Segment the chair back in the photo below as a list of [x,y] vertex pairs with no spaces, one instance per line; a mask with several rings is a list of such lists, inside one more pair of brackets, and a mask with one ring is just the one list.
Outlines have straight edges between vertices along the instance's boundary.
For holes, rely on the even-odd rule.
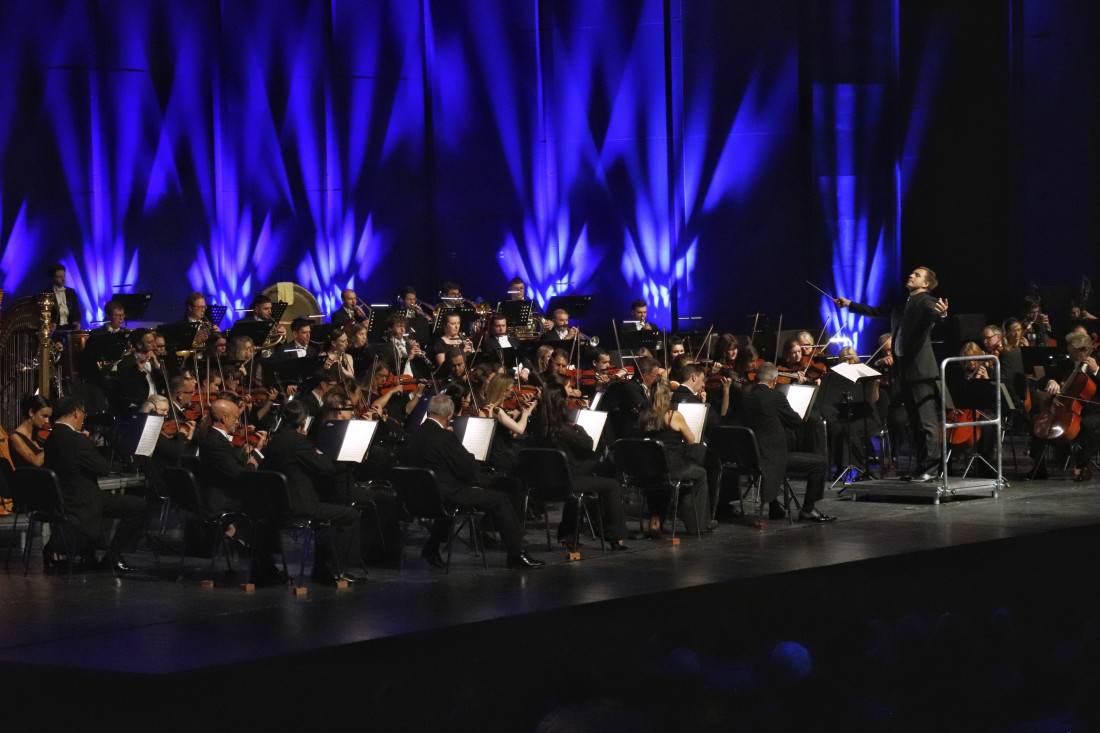
[[203,499],[201,490],[193,472],[187,468],[172,466],[166,466],[164,472],[165,492],[177,509],[196,515],[203,519],[207,519],[210,513]]
[[290,519],[289,486],[285,475],[280,472],[268,470],[248,470],[241,473],[236,482],[244,501],[245,509],[254,519],[271,519],[281,522]]
[[444,498],[439,488],[433,471],[425,468],[406,466],[396,466],[390,470],[390,478],[399,503],[408,517],[441,518],[451,516],[446,507]]
[[566,455],[563,451],[550,448],[525,448],[519,451],[515,476],[526,482],[532,498],[544,501],[561,501],[569,499],[573,492],[571,473]]
[[760,472],[760,457],[754,431],[749,428],[741,426],[721,426],[712,431],[710,447],[717,451],[720,461],[724,468],[750,473]]
[[53,518],[63,519],[65,514],[64,503],[58,478],[52,469],[41,467],[20,467],[13,472],[11,486],[15,506],[20,512],[29,514],[34,513],[45,519]]
[[616,467],[629,479],[642,482],[651,481],[667,481],[669,474],[668,463],[664,445],[658,441],[634,438],[616,440],[613,446],[613,459]]

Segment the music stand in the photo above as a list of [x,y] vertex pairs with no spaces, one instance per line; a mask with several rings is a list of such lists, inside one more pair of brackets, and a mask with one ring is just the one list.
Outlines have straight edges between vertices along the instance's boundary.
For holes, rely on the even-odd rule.
[[121,332],[114,333],[93,333],[89,335],[82,352],[86,359],[90,359],[96,363],[113,362],[121,359],[128,347],[129,334]]
[[151,457],[155,449],[161,428],[166,418],[162,415],[137,413],[120,432],[117,445],[119,455],[134,456]]
[[430,345],[429,343],[432,336],[432,330],[431,323],[421,315],[406,319],[406,334],[407,338],[412,338],[418,342],[422,349]]
[[[817,398],[836,409],[842,425],[846,464],[833,481],[830,488],[843,481],[844,486],[866,478],[877,478],[868,470],[865,448],[863,455],[862,467],[856,466],[853,461],[851,446],[851,427],[853,419],[860,418],[863,424],[863,437],[867,436],[867,420],[871,412],[868,385],[881,378],[881,373],[863,364],[852,364],[842,363],[822,375],[821,395]],[[853,393],[856,388],[860,389],[858,399],[853,399]]]
[[219,324],[223,321],[228,310],[228,307],[224,305],[209,305],[204,313],[203,319],[215,325]]
[[267,361],[266,367],[278,380],[284,383],[302,384],[313,376],[324,364],[325,358],[320,356],[305,357]]
[[491,450],[493,437],[496,425],[496,420],[492,418],[468,417],[461,417],[454,420],[453,425],[453,430],[465,449],[471,453],[478,462],[485,462],[488,458]]
[[152,293],[118,293],[113,296],[112,300],[122,305],[127,320],[134,320],[139,321],[144,319],[148,305],[153,295]]
[[557,295],[552,298],[547,305],[546,312],[551,319],[554,311],[558,309],[563,309],[568,313],[571,319],[576,318],[582,318],[586,316],[590,308],[593,296],[589,295]]
[[526,328],[532,318],[532,302],[528,300],[507,300],[501,302],[498,307],[500,313],[506,317],[508,328],[515,329],[522,329]]
[[471,324],[478,319],[478,314],[474,308],[467,306],[462,306],[458,307],[448,307],[440,309],[437,313],[432,333],[441,334],[448,315],[456,313],[460,316],[460,332],[469,335]]
[[284,301],[277,301],[272,304],[272,309],[271,314],[272,320],[276,323],[280,323],[283,316],[290,305]]
[[325,422],[317,432],[316,447],[335,462],[362,463],[380,422],[372,420],[334,420]]
[[200,322],[183,321],[174,323],[164,324],[158,327],[157,333],[165,339],[166,352],[172,354],[182,351],[191,351],[199,329]]
[[266,321],[238,321],[230,330],[227,336],[227,340],[240,336],[247,336],[253,343],[257,347],[261,346],[267,339],[273,328],[273,323]]
[[[1034,375],[1038,377],[1049,376],[1051,372],[1055,371],[1070,359],[1064,350],[1054,347],[1037,346],[1033,347],[1023,347],[1019,349],[1025,373]],[[1037,372],[1037,368],[1041,369],[1042,373]]]
[[381,341],[386,334],[387,322],[398,310],[395,306],[379,305],[371,307],[366,326],[368,333],[368,339],[375,341]]
[[641,348],[647,348],[651,353],[661,350],[662,340],[660,331],[654,330],[637,330],[633,331],[620,332],[619,337],[620,344],[623,349],[630,352],[634,352]]

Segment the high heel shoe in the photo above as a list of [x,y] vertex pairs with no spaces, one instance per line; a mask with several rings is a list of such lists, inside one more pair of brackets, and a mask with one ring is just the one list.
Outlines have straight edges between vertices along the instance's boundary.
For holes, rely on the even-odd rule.
[[575,538],[571,536],[564,536],[558,539],[559,544],[563,546],[569,553],[576,552],[578,546],[579,546]]
[[662,520],[658,517],[651,517],[649,521],[648,536],[652,539],[661,539],[663,534],[662,527]]

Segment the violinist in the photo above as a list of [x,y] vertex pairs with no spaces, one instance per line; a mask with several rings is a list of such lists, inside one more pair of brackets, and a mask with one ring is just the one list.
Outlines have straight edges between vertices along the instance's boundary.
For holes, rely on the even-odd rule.
[[[1085,395],[1095,393],[1100,381],[1098,374],[1098,363],[1093,353],[1093,348],[1090,337],[1086,334],[1078,332],[1070,332],[1065,338],[1071,362],[1068,374],[1060,374],[1061,380],[1047,378],[1040,382],[1040,389],[1053,397],[1059,395],[1065,391],[1071,378],[1088,380],[1092,386],[1091,391],[1086,383],[1085,389],[1075,389],[1075,395]],[[1089,463],[1094,457],[1100,444],[1100,406],[1094,398],[1087,398],[1081,401],[1080,426],[1073,450],[1074,468],[1074,482],[1083,482],[1091,479]]]
[[854,313],[875,318],[890,318],[892,323],[892,340],[893,356],[897,361],[896,376],[900,393],[916,440],[917,465],[911,475],[903,478],[920,482],[930,482],[939,479],[941,454],[939,412],[938,408],[939,392],[937,384],[939,370],[930,339],[931,329],[947,314],[948,300],[930,295],[939,283],[934,272],[927,267],[917,267],[909,274],[906,284],[908,296],[897,300],[889,307],[874,307],[852,302],[846,298],[836,298],[834,302],[841,308],[847,307]]
[[194,415],[195,405],[194,396],[196,392],[196,382],[191,378],[182,374],[170,377],[168,390],[170,398],[169,410],[174,418],[182,420],[193,420],[198,418]]
[[318,349],[311,344],[312,327],[311,322],[308,318],[298,317],[291,322],[291,340],[282,344],[275,350],[274,359],[290,359],[312,357],[318,355]]
[[506,373],[500,372],[492,375],[484,394],[484,402],[479,403],[480,409],[479,416],[493,418],[497,423],[497,428],[493,434],[493,440],[488,459],[489,465],[500,472],[513,472],[517,465],[520,445],[516,439],[526,432],[531,414],[538,405],[538,401],[535,397],[516,392],[516,384]]
[[256,348],[249,336],[240,335],[232,338],[229,343],[226,379],[232,376],[236,382],[235,386],[226,385],[226,389],[231,389],[242,397],[243,407],[245,414],[245,423],[249,425],[262,425],[267,422],[273,406],[273,401],[278,395],[277,390],[265,387],[263,369],[257,358]]
[[1021,352],[1018,348],[1010,347],[1005,341],[1004,330],[995,324],[989,324],[983,329],[982,338],[982,349],[985,354],[998,356],[1001,372],[1001,381],[1008,389],[1014,403],[1022,406],[1026,395],[1027,383]]
[[125,309],[122,303],[111,299],[104,307],[105,316],[107,320],[103,325],[91,330],[90,334],[101,334],[118,333],[123,331],[126,317]]
[[446,353],[449,348],[457,349],[462,353],[472,354],[475,349],[472,341],[460,332],[461,326],[461,319],[458,313],[451,312],[446,314],[443,329],[442,335],[435,340],[433,347],[435,354],[435,361],[437,366],[442,366],[446,358]]
[[587,402],[585,395],[573,383],[573,378],[570,373],[569,355],[564,349],[556,349],[553,353],[551,359],[551,370],[549,374],[560,379],[565,388],[566,394],[570,399],[583,400]]
[[355,365],[351,355],[347,353],[349,338],[347,333],[343,328],[333,327],[327,331],[320,356],[325,358],[324,366],[337,368],[343,378],[351,380],[355,379]]
[[785,341],[782,347],[779,360],[776,364],[779,373],[779,377],[791,382],[802,384],[809,382],[820,385],[820,378],[813,380],[807,378],[803,360],[804,348],[799,338],[793,338]]
[[685,339],[678,337],[669,340],[669,353],[668,355],[670,360],[686,354],[686,346]]
[[342,328],[349,323],[362,323],[366,322],[368,318],[366,313],[360,303],[355,291],[351,289],[344,289],[341,293],[341,308],[331,314],[330,319],[331,325],[335,327]]
[[413,413],[424,393],[425,386],[423,382],[416,384],[412,391],[407,391],[394,375],[394,371],[388,361],[380,359],[376,365],[368,396],[372,413],[380,416],[385,415],[395,416],[399,423],[404,424],[404,418]]
[[540,337],[540,341],[557,341],[570,340],[576,338],[579,333],[579,329],[574,326],[570,326],[569,314],[566,310],[559,308],[554,311],[552,315],[553,324],[551,329],[543,331]]
[[52,407],[50,401],[41,395],[30,395],[20,402],[20,415],[24,418],[10,434],[11,459],[13,467],[42,467],[44,462],[44,444],[51,431],[50,419],[52,414]]
[[551,370],[551,358],[555,350],[554,347],[547,345],[540,345],[535,353],[535,373],[541,376]]
[[163,467],[168,466],[178,466],[180,457],[190,452],[192,439],[196,426],[195,422],[171,418],[168,399],[160,395],[152,395],[139,409],[139,413],[159,415],[165,417],[150,463],[154,473],[154,480],[163,487]]
[[581,390],[589,400],[597,393],[606,391],[611,382],[629,377],[629,373],[624,369],[618,369],[612,368],[610,355],[605,349],[598,347],[593,351],[592,364],[592,375],[585,380],[585,372],[582,372]]
[[606,391],[605,396],[597,408],[609,413],[608,420],[616,438],[636,437],[638,430],[638,417],[642,408],[649,403],[651,386],[663,375],[660,364],[651,357],[643,357],[635,360],[635,372],[632,378],[611,383]]

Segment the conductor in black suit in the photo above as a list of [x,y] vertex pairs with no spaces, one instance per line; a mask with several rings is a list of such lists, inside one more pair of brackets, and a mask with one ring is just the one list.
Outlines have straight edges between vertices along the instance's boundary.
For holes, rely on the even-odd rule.
[[835,521],[835,517],[823,514],[814,505],[823,497],[827,463],[825,456],[818,453],[789,451],[787,444],[787,429],[798,431],[803,425],[803,420],[791,407],[785,395],[773,389],[779,372],[774,364],[765,363],[757,370],[756,387],[745,396],[744,409],[747,425],[755,433],[761,460],[761,477],[760,490],[761,500],[769,503],[769,516],[773,519],[781,519],[785,512],[778,498],[780,488],[787,472],[807,472],[807,486],[799,517],[800,521],[825,522]]
[[53,430],[44,450],[44,466],[57,474],[65,507],[66,522],[77,529],[88,552],[85,559],[94,560],[94,549],[103,543],[103,524],[106,519],[120,519],[108,547],[106,560],[117,572],[128,572],[134,569],[125,562],[121,552],[132,549],[144,525],[145,502],[139,497],[107,494],[98,487],[97,477],[109,474],[110,462],[99,453],[88,436],[81,432],[86,413],[82,400],[65,396],[55,404],[53,410]]
[[64,265],[57,263],[50,266],[47,271],[50,281],[50,285],[46,292],[53,293],[55,300],[55,304],[51,310],[51,322],[59,329],[79,330],[84,320],[82,311],[75,289],[66,286],[66,269]]
[[[420,428],[407,435],[405,443],[402,462],[406,465],[429,469],[434,472],[438,486],[447,500],[459,506],[475,508],[488,514],[506,546],[509,567],[539,567],[545,563],[529,557],[522,549],[523,530],[509,497],[504,492],[472,486],[478,472],[478,465],[473,455],[465,449],[449,426],[454,410],[454,402],[447,395],[435,395],[429,403],[426,420]],[[450,523],[436,519],[429,539],[422,551],[422,556],[432,565],[442,568],[444,564],[439,555],[439,547],[449,535]]]
[[904,479],[922,482],[936,481],[940,476],[941,450],[938,408],[939,391],[937,384],[939,370],[930,339],[931,328],[948,312],[948,301],[931,295],[938,283],[934,272],[924,266],[911,271],[906,284],[908,295],[905,299],[899,299],[890,307],[874,307],[853,302],[846,298],[836,298],[834,302],[840,307],[847,307],[854,313],[875,318],[890,318],[892,325],[892,350],[901,397],[905,406],[917,451],[915,474]]
[[359,512],[351,507],[321,502],[313,481],[330,478],[337,473],[336,464],[313,445],[305,435],[305,421],[308,414],[308,406],[300,400],[292,400],[283,407],[280,426],[271,437],[262,466],[266,470],[278,471],[286,476],[290,497],[291,515],[329,523],[331,527],[318,527],[316,537],[317,545],[311,578],[316,582],[332,582],[343,579],[351,583],[365,581],[359,535]]

